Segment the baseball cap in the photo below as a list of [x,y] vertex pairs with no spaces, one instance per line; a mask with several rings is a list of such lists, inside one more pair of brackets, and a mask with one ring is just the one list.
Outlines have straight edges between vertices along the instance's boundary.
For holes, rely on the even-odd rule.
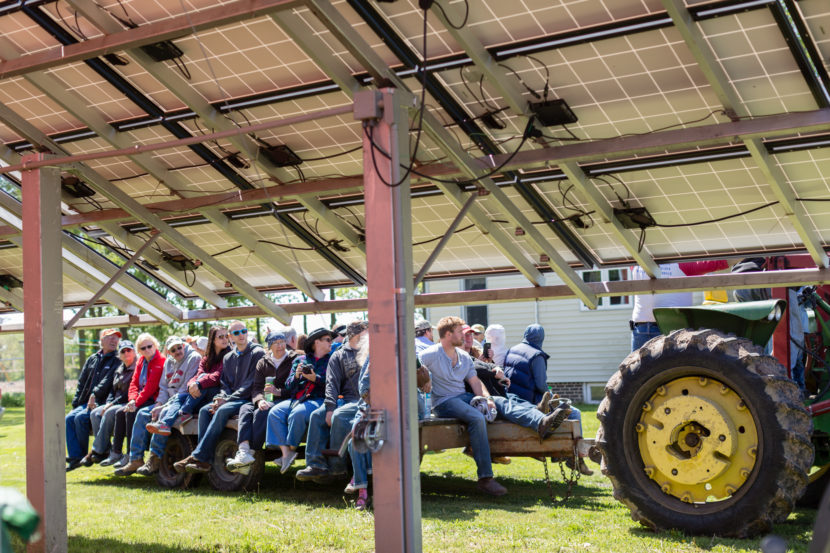
[[462,327],[462,332],[466,334],[466,333],[470,332],[474,332],[473,328],[466,324],[465,323]]
[[472,330],[478,334],[483,333],[485,332],[485,328],[483,325],[479,324],[475,324],[471,326]]
[[119,339],[123,337],[120,331],[114,328],[108,328],[110,329],[106,329],[101,332],[100,337],[104,337],[112,335],[117,335]]
[[414,330],[417,331],[424,331],[428,330],[432,328],[430,321],[426,320],[427,319],[423,319],[421,320],[416,322],[415,325]]
[[346,331],[347,339],[358,335],[364,331],[368,328],[368,321],[362,321],[358,320],[352,322],[347,326]]
[[182,344],[184,343],[181,337],[174,335],[169,337],[168,338],[165,343],[165,349],[168,350],[175,345]]
[[345,325],[338,325],[331,331],[333,335],[345,335],[347,330],[347,326]]
[[269,348],[274,342],[276,342],[280,340],[284,341],[286,340],[285,333],[276,331],[268,334],[266,338],[266,343]]
[[124,339],[126,340],[121,340],[118,345],[118,349],[119,353],[123,351],[125,349],[131,349],[135,350],[135,347],[132,341],[128,340]]

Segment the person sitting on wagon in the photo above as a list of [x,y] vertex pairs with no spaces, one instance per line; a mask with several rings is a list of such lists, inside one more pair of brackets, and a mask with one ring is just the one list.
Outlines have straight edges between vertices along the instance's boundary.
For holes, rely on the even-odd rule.
[[201,360],[201,356],[179,336],[172,336],[165,342],[168,355],[159,385],[159,391],[154,405],[150,410],[142,409],[137,415],[132,434],[130,456],[131,460],[141,457],[146,449],[151,449],[148,461],[136,471],[139,475],[148,476],[158,471],[166,442],[166,436],[158,436],[155,447],[151,447],[152,434],[156,432],[160,421],[179,408],[179,396],[185,392],[188,380],[194,376]]
[[[535,429],[542,439],[558,427],[569,413],[571,409],[565,405],[546,415],[537,410],[533,404],[516,398],[493,397],[477,377],[472,358],[462,349],[464,321],[457,317],[443,317],[438,324],[439,342],[422,353],[420,361],[431,373],[433,409],[439,417],[460,419],[466,425],[478,473],[478,489],[485,493],[496,496],[504,495],[508,491],[493,478],[490,450],[487,432],[485,414],[470,404],[476,396],[483,397],[489,410],[502,418],[524,427]],[[466,392],[464,386],[466,380],[475,394]]]
[[[106,402],[92,411],[91,416],[91,421],[95,438],[90,452],[82,461],[82,465],[87,466],[101,462],[103,466],[108,466],[121,460],[122,454],[119,447],[117,452],[111,447],[110,440],[113,434],[117,412],[127,404],[130,383],[136,364],[137,357],[134,344],[128,340],[120,340],[118,347],[118,354],[122,364],[115,370],[111,392],[107,397]],[[103,462],[112,459],[109,463],[103,464]]]
[[[247,473],[255,460],[254,452],[262,448],[265,440],[269,411],[275,404],[290,398],[286,385],[286,381],[290,373],[294,361],[299,354],[288,346],[291,341],[284,330],[268,333],[266,340],[268,351],[257,363],[252,390],[252,402],[242,406],[239,413],[237,437],[238,448],[234,457],[226,460],[226,469],[231,472]],[[291,338],[296,338],[296,330],[292,333]]]
[[266,435],[266,447],[279,447],[282,455],[278,460],[281,473],[285,473],[297,458],[297,448],[305,436],[310,415],[324,403],[327,365],[331,354],[332,332],[322,327],[311,332],[305,342],[305,354],[298,357],[293,363],[291,372],[286,381],[286,387],[291,399],[284,400],[272,407],[269,413]]
[[97,406],[103,404],[110,393],[115,371],[120,364],[116,351],[121,334],[117,329],[103,329],[99,335],[99,349],[87,359],[80,374],[77,389],[72,402],[72,409],[65,417],[67,457],[66,471],[68,472],[81,466],[81,462],[88,452],[91,423],[91,413]]
[[[159,350],[159,344],[155,337],[147,333],[142,333],[135,342],[141,356],[130,383],[128,403],[125,407],[127,432],[134,430],[137,414],[142,410],[146,410],[148,414],[153,406],[159,390],[159,385],[166,360]],[[117,476],[127,476],[132,474],[144,464],[143,456],[144,444],[136,445],[130,441],[130,461],[113,473]]]
[[216,445],[228,421],[237,414],[243,405],[250,403],[256,365],[264,355],[264,350],[257,344],[248,341],[248,330],[241,321],[233,321],[227,329],[236,348],[224,356],[220,381],[221,389],[210,404],[204,405],[199,412],[198,444],[190,456],[175,463],[173,468],[179,472],[205,473],[209,471],[214,457]]
[[358,344],[368,328],[368,322],[356,320],[350,323],[346,329],[346,341],[330,358],[326,372],[325,397],[324,404],[311,414],[305,452],[306,468],[297,472],[296,478],[301,481],[325,482],[329,479],[347,475],[345,460],[338,456],[327,459],[322,452],[330,442],[332,449],[338,450],[351,429],[352,421],[357,411],[359,397],[358,388],[358,379],[360,371],[356,358]]
[[[172,431],[172,426],[185,424],[205,405],[211,401],[219,391],[219,381],[222,371],[224,356],[230,352],[228,332],[225,327],[215,326],[210,329],[208,341],[210,345],[209,350],[210,354],[206,357],[199,357],[197,372],[188,378],[183,389],[169,399],[158,420],[147,424],[147,431],[154,434],[149,443],[150,457],[143,467],[136,472],[143,475],[153,474],[160,469],[160,462],[165,450],[168,438]],[[173,351],[172,356],[180,355],[180,352]]]

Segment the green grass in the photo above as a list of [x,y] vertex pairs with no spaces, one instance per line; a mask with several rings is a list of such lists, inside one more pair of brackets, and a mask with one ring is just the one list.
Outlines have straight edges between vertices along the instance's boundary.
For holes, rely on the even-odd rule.
[[[122,480],[111,476],[111,469],[96,467],[79,469],[67,475],[69,552],[190,553],[229,552],[364,552],[373,550],[373,515],[354,511],[351,496],[343,496],[340,486],[325,487],[301,483],[280,474],[274,465],[269,464],[259,493],[218,493],[204,483],[190,491],[161,490],[153,479],[134,476]],[[530,459],[514,459],[510,466],[495,465],[496,476],[509,490],[509,495],[494,500],[475,492],[475,464],[457,451],[425,456],[422,466],[422,520],[424,552],[512,552],[579,553],[612,551],[616,553],[665,552],[732,552],[759,551],[759,539],[743,540],[686,536],[678,532],[652,533],[631,520],[627,509],[613,499],[610,483],[596,471],[595,476],[581,478],[566,506],[552,505],[546,491],[542,464]],[[21,408],[9,408],[0,423],[0,484],[25,489],[24,413]],[[792,552],[807,552],[816,511],[802,508],[773,530],[788,541]],[[585,435],[594,435],[598,424],[594,416],[595,408],[585,407]],[[564,489],[557,467],[551,466],[555,492],[561,494]]]

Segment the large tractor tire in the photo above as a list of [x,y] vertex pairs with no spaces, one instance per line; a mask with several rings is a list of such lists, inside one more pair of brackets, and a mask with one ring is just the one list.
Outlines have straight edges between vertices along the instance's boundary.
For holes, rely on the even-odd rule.
[[652,529],[677,529],[694,534],[744,537],[768,531],[772,524],[786,519],[807,484],[807,474],[812,464],[811,419],[801,402],[798,388],[786,375],[785,369],[750,341],[713,330],[679,330],[654,339],[628,356],[606,386],[606,395],[597,412],[601,423],[600,448],[603,454],[603,471],[612,481],[615,497],[630,508],[633,519]]
[[200,479],[200,475],[185,472],[180,474],[174,469],[173,464],[178,461],[190,455],[194,449],[194,445],[195,436],[188,436],[180,434],[178,430],[174,429],[168,439],[161,461],[160,469],[156,474],[156,481],[162,487],[171,489],[176,488],[185,489],[197,485]]
[[208,481],[213,488],[220,491],[256,491],[264,471],[264,457],[261,451],[256,452],[256,461],[251,465],[249,474],[235,473],[229,472],[226,467],[226,459],[234,457],[237,450],[237,433],[234,429],[224,429],[216,446],[212,466],[207,475]]

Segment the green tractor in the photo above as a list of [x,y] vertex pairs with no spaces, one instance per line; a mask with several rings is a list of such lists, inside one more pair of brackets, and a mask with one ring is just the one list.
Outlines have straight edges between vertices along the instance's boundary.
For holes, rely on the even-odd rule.
[[[784,299],[697,307],[655,309],[654,315],[663,334],[627,356],[606,386],[606,395],[596,414],[602,423],[596,440],[603,455],[602,468],[613,484],[615,497],[630,508],[633,520],[653,529],[677,529],[694,534],[745,537],[768,531],[773,524],[785,520],[801,497],[817,504],[830,477],[830,359],[826,358],[809,374],[808,400],[777,359],[764,354],[764,349],[787,306]],[[817,313],[815,317],[824,345],[830,345],[830,329]],[[809,295],[816,306],[830,314],[830,307],[813,290]]]

